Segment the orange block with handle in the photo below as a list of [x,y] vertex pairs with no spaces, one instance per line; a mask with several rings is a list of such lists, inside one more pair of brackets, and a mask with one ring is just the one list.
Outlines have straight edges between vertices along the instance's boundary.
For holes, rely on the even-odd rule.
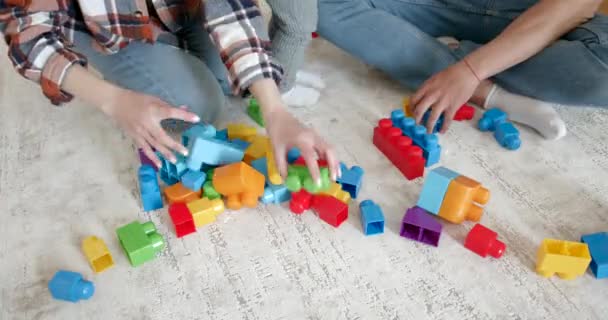
[[165,196],[169,204],[178,203],[187,203],[201,198],[202,190],[194,191],[187,188],[180,182],[165,188],[164,191]]
[[459,224],[466,220],[475,222],[479,221],[483,213],[483,207],[489,200],[490,194],[489,190],[483,187],[479,182],[464,176],[459,176],[451,181],[446,192],[440,209],[438,215],[444,219],[453,223]]
[[240,162],[217,168],[214,170],[213,179],[213,185],[217,192],[227,197],[225,206],[231,209],[240,209],[243,205],[252,208],[256,207],[258,202],[258,198],[262,196],[264,192],[265,176],[244,162]]

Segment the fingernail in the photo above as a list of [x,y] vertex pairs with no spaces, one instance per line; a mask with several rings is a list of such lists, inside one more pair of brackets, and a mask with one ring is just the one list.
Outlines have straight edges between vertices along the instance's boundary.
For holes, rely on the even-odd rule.
[[340,167],[338,167],[338,177],[339,179],[342,175],[342,172]]
[[177,159],[173,157],[169,160],[174,164],[175,164],[177,160]]
[[184,156],[188,156],[188,152],[189,154],[188,150],[183,150],[182,153]]
[[194,122],[199,122],[200,121],[200,117],[196,116],[194,116],[193,119]]
[[320,178],[316,180],[316,183],[317,187],[321,187],[321,183],[322,185],[321,180]]

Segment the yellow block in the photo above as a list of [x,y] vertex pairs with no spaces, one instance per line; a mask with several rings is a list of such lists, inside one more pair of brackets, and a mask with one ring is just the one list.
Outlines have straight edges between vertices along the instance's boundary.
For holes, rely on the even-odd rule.
[[405,97],[403,100],[403,104],[402,107],[404,114],[405,112],[406,117],[412,117],[414,116],[412,111],[410,107],[410,99],[409,97]]
[[82,240],[82,249],[94,272],[99,273],[113,266],[114,264],[113,259],[104,241],[96,236],[90,236]]
[[320,191],[319,194],[333,197],[337,199],[346,204],[350,201],[351,197],[349,193],[341,189],[341,185],[335,182],[333,182],[328,189],[324,191]]
[[211,200],[207,198],[204,198],[187,203],[187,206],[191,213],[196,227],[200,227],[213,222],[217,219],[215,218],[224,211],[224,203],[222,199],[215,199]]
[[267,150],[270,142],[268,137],[257,135],[251,140],[251,144],[249,146],[245,151],[244,159],[243,161],[248,164],[251,164],[252,161],[263,157],[267,154]]
[[550,239],[544,239],[538,251],[537,260],[536,272],[545,277],[550,277],[556,274],[561,278],[567,280],[574,279],[579,276],[584,274],[591,260],[590,251],[589,253],[588,245],[584,243]]
[[274,185],[278,185],[283,184],[283,180],[280,174],[276,164],[273,151],[272,146],[269,139],[268,139],[266,156],[267,162],[267,169],[268,177],[270,181],[270,183]]
[[257,135],[257,131],[256,127],[250,126],[243,124],[227,124],[227,134],[229,139],[239,139],[251,142],[253,138]]

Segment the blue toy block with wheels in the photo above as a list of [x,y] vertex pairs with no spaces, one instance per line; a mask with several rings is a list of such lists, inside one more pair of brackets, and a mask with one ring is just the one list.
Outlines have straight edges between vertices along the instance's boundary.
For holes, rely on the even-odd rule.
[[297,160],[301,155],[301,153],[299,149],[294,147],[288,151],[287,158],[289,164],[291,164]]
[[438,142],[439,140],[436,134],[427,134],[425,126],[416,125],[415,120],[409,117],[405,117],[403,110],[395,110],[391,112],[391,120],[394,126],[402,130],[402,133],[406,136],[410,137],[415,145],[420,147],[423,151],[423,155],[426,160],[425,166],[428,167],[438,162],[440,158],[441,148]]
[[227,129],[223,129],[216,132],[215,139],[224,141],[228,141],[228,136]]
[[232,139],[234,140],[229,141],[240,149],[244,151],[249,147],[251,143],[240,139]]
[[164,206],[163,205],[162,196],[159,184],[157,178],[155,169],[149,165],[141,165],[138,171],[138,177],[140,188],[140,193],[142,204],[143,209],[145,212],[160,209]]
[[66,301],[77,302],[80,300],[87,300],[93,295],[95,290],[94,285],[91,281],[84,280],[81,274],[75,272],[60,270],[54,276],[48,284],[48,288],[53,298]]
[[497,142],[503,147],[510,150],[517,150],[521,145],[520,134],[518,130],[514,127],[512,123],[506,122],[498,125],[494,133],[494,136]]
[[607,278],[608,276],[608,233],[604,232],[599,232],[601,233],[597,233],[581,236],[581,242],[586,243],[588,246],[592,259],[590,266],[593,273],[598,279]]
[[484,131],[495,131],[498,126],[502,123],[507,122],[507,114],[503,111],[497,108],[493,108],[486,111],[483,115],[481,119],[479,120],[478,125],[479,130]]
[[341,162],[340,165],[342,175],[337,179],[337,183],[341,184],[343,190],[349,193],[352,198],[356,199],[361,188],[364,171],[360,166],[354,166],[349,169],[345,164]]
[[461,174],[444,167],[439,167],[429,171],[426,177],[424,183],[417,205],[418,207],[422,208],[431,213],[437,215],[440,209],[446,192],[451,181]]
[[383,213],[380,207],[371,200],[366,200],[360,203],[360,217],[363,231],[366,236],[371,235],[380,234],[384,232],[384,227],[385,221]]
[[264,189],[264,193],[261,198],[261,202],[265,204],[273,203],[278,204],[291,200],[291,192],[287,189],[285,185],[269,185]]
[[214,138],[217,133],[216,128],[209,124],[197,124],[184,131],[182,135],[182,144],[186,147],[188,147],[188,142],[193,141],[196,137],[207,138]]
[[184,186],[189,189],[193,191],[199,191],[202,187],[203,184],[206,180],[206,173],[199,171],[188,170],[181,178],[181,181]]
[[200,171],[203,164],[216,166],[219,165],[223,165],[242,161],[245,152],[230,142],[214,139],[210,139],[197,137],[197,138],[189,144],[189,155],[186,162],[188,169],[195,171]]
[[267,159],[266,157],[262,157],[251,162],[251,166],[259,172],[263,174],[265,177],[265,181],[266,181],[265,185],[269,185],[269,181],[267,166]]

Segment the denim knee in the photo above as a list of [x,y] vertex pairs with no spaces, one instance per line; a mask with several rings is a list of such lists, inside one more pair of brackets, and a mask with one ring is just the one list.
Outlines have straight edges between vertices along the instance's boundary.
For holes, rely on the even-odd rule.
[[171,102],[176,108],[183,105],[188,107],[188,110],[198,115],[202,122],[213,123],[217,118],[221,109],[225,102],[225,98],[224,93],[220,85],[217,81],[213,80],[200,81],[200,79],[184,79],[184,81],[179,83],[175,83],[175,87],[171,89],[175,101]]

